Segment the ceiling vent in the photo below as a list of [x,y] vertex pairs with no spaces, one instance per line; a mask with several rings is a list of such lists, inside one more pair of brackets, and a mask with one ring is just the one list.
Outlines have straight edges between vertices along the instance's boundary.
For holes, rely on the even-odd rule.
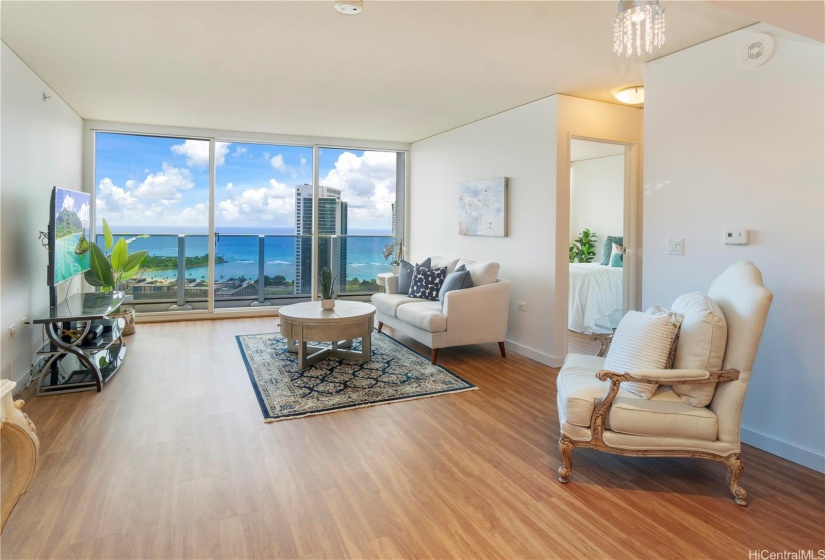
[[754,68],[762,65],[771,57],[774,47],[773,39],[769,36],[765,34],[757,34],[749,39],[741,45],[738,55],[739,63],[746,68]]

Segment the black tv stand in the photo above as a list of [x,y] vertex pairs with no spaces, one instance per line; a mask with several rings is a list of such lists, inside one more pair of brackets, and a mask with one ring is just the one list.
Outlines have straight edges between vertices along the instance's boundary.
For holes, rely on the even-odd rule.
[[41,365],[38,372],[38,395],[94,390],[101,391],[104,383],[112,377],[124,360],[127,350],[121,334],[126,320],[108,317],[122,304],[123,294],[119,292],[74,294],[58,305],[50,307],[48,317],[36,317],[31,323],[43,325],[49,341],[37,352],[36,363]]

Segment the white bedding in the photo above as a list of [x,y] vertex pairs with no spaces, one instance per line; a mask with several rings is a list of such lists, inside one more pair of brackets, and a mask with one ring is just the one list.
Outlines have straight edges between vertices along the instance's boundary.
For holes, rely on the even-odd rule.
[[622,316],[623,305],[622,274],[624,270],[620,267],[612,267],[589,263],[569,263],[568,329],[587,334],[609,334],[618,324]]

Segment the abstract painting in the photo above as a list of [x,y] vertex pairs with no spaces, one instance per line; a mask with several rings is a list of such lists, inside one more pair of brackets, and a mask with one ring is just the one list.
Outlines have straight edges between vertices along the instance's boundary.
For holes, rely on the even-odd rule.
[[507,205],[508,201],[508,182],[505,177],[459,183],[459,235],[482,236],[507,237],[508,233]]

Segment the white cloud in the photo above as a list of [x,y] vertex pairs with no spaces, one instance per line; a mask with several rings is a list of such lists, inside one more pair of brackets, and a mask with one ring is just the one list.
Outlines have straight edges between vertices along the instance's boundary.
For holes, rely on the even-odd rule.
[[270,162],[272,167],[277,170],[284,172],[288,169],[284,162],[283,156],[281,154],[277,154],[271,158]]
[[233,157],[238,157],[246,153],[247,153],[247,148],[242,146],[237,146],[232,154]]
[[163,167],[163,171],[149,175],[140,185],[133,189],[135,197],[141,199],[180,200],[181,194],[177,191],[191,189],[194,185],[191,174],[188,169],[182,168],[176,168],[164,162]]
[[333,168],[320,183],[324,185],[342,189],[342,198],[348,202],[349,218],[349,227],[357,229],[389,229],[391,225],[392,205],[396,197],[396,152],[371,152],[367,151],[361,157],[347,151],[340,155]]
[[295,188],[270,178],[268,186],[257,188],[248,188],[237,194],[233,190],[226,190],[228,197],[217,203],[216,214],[216,221],[226,225],[231,224],[244,225],[259,224],[273,226],[294,226],[295,199]]
[[[175,154],[185,156],[187,165],[194,166],[204,166],[209,164],[209,141],[201,140],[185,140],[183,144],[176,144],[171,147],[171,151]],[[225,158],[231,144],[223,142],[215,142],[215,149],[216,167],[224,164]]]

